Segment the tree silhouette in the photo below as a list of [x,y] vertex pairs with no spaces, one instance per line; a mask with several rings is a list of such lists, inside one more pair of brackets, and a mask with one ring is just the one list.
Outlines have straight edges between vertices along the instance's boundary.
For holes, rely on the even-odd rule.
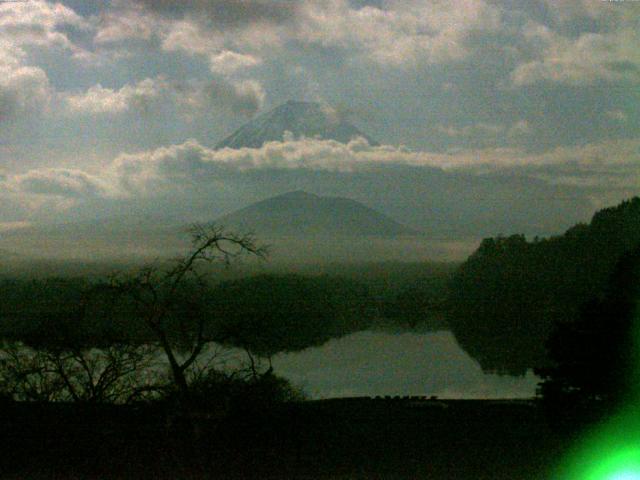
[[543,378],[538,391],[550,407],[562,411],[571,408],[582,407],[587,410],[614,407],[625,401],[636,392],[637,385],[638,345],[635,331],[638,327],[638,306],[640,302],[640,243],[635,248],[623,255],[617,263],[604,296],[587,301],[583,306],[578,320],[559,324],[549,339],[547,346],[553,366],[537,369],[536,373]]
[[66,401],[96,403],[127,403],[156,395],[162,391],[156,375],[148,375],[154,370],[153,351],[150,347],[115,343],[101,349],[66,345],[55,348],[48,347],[30,348],[21,343],[11,343],[3,347],[0,359],[0,391],[12,399],[20,401]]
[[133,341],[113,320],[111,308],[104,308],[114,302],[113,292],[103,292],[101,288],[79,279],[53,279],[29,280],[2,283],[3,304],[2,312],[12,321],[0,331],[0,391],[14,400],[41,401],[64,401],[102,403],[125,403],[158,395],[162,389],[157,367],[155,346]]
[[528,241],[521,235],[485,239],[477,250],[459,268],[450,282],[448,301],[448,320],[459,344],[487,371],[523,374],[530,368],[544,365],[548,357],[544,344],[557,324],[577,321],[583,313],[586,303],[603,295],[620,258],[640,243],[640,197],[635,197],[616,206],[597,211],[588,225],[576,225],[559,236]]
[[196,224],[190,229],[192,248],[187,254],[174,260],[171,265],[164,267],[156,265],[143,268],[133,276],[115,277],[102,288],[115,293],[125,302],[124,311],[131,315],[133,320],[142,324],[163,352],[169,365],[174,385],[182,401],[186,401],[189,396],[188,371],[197,361],[208,343],[224,340],[213,336],[210,326],[214,318],[214,313],[206,300],[210,290],[209,280],[200,268],[204,264],[219,260],[227,264],[240,255],[253,255],[261,258],[266,255],[266,247],[259,246],[251,234],[240,235],[226,231],[223,227],[212,224],[206,225]]

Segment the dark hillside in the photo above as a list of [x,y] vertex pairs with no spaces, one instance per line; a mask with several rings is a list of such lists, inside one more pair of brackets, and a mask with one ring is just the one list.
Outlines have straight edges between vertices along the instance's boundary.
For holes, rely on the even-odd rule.
[[603,295],[606,285],[615,265],[622,256],[640,242],[640,198],[636,197],[617,206],[596,212],[589,224],[576,225],[560,236],[529,241],[522,235],[485,239],[477,250],[459,269],[452,279],[449,302],[451,311],[450,324],[461,346],[477,360],[485,370],[521,374],[527,369],[546,364],[545,342],[556,323],[575,320],[583,303]]

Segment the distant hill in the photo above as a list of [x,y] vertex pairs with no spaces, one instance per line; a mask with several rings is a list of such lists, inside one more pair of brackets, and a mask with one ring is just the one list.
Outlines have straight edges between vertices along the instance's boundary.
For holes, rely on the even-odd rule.
[[449,300],[450,315],[449,322],[460,345],[479,362],[484,370],[522,374],[529,368],[546,365],[545,341],[558,323],[576,320],[584,302],[603,296],[615,266],[623,255],[640,245],[640,198],[636,197],[616,206],[598,211],[589,224],[578,224],[559,236],[528,241],[521,235],[485,239],[480,246],[459,269],[451,282]]
[[418,233],[417,232],[370,208],[356,201],[347,198],[319,196],[301,191],[296,191],[269,198],[217,219],[217,222],[235,230],[250,231],[260,235],[275,236],[307,236],[324,235],[393,237]]
[[216,149],[227,148],[237,149],[245,147],[250,148],[259,148],[266,142],[283,140],[285,132],[290,132],[295,138],[304,137],[312,138],[314,137],[346,143],[356,137],[364,137],[371,145],[379,145],[376,141],[355,127],[341,116],[317,103],[309,102],[289,101],[253,119],[216,145]]

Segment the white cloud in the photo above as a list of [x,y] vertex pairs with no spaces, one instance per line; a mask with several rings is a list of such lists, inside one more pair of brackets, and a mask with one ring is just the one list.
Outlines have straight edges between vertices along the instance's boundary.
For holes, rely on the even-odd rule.
[[[236,177],[244,172],[266,169],[280,169],[321,170],[339,172],[365,171],[382,166],[400,166],[435,167],[450,171],[462,171],[478,173],[505,173],[549,179],[549,168],[562,168],[564,175],[556,183],[572,184],[589,176],[591,183],[605,186],[612,176],[621,176],[619,186],[627,186],[640,180],[640,139],[612,141],[573,147],[560,147],[545,153],[533,154],[514,148],[491,148],[450,153],[413,152],[401,147],[384,146],[372,147],[363,139],[356,139],[345,145],[335,141],[302,138],[278,142],[270,142],[258,149],[232,149],[212,150],[193,140],[177,145],[131,155],[122,155],[113,162],[110,175],[116,180],[120,188],[127,192],[159,192],[158,188],[180,188],[197,183]],[[609,177],[602,179],[603,172],[609,172]]]
[[523,32],[524,37],[537,51],[537,58],[524,62],[517,66],[511,74],[512,83],[517,86],[529,85],[541,82],[549,82],[573,85],[587,85],[599,82],[614,82],[627,81],[635,83],[640,82],[640,51],[636,46],[640,44],[640,35],[637,28],[628,27],[602,33],[585,33],[575,38],[564,36],[544,26],[537,24],[528,24]]
[[208,58],[222,54],[227,50],[241,51],[247,55],[251,54],[247,50],[258,50],[281,42],[283,33],[286,29],[280,25],[295,21],[296,2],[286,0],[275,3],[258,0],[227,0],[211,2],[195,1],[169,1],[158,2],[142,0],[126,2],[120,1],[114,2],[113,9],[101,16],[94,40],[99,44],[121,43],[131,40],[158,40],[163,50],[170,52],[182,52],[191,55],[203,55]]
[[110,44],[127,41],[135,39],[146,40],[150,40],[158,35],[168,27],[168,23],[160,17],[149,13],[130,4],[127,10],[122,10],[108,11],[102,14],[97,21],[96,32],[94,38],[94,42],[98,44]]
[[[473,49],[468,37],[475,32],[499,30],[502,25],[502,14],[500,9],[483,0],[464,0],[454,3],[442,0],[427,2],[420,0],[397,0],[386,2],[384,8],[369,6],[355,8],[346,0],[312,0],[298,3],[284,2],[274,5],[259,1],[230,0],[211,4],[204,2],[163,2],[161,6],[151,2],[137,2],[106,17],[95,38],[96,42],[104,43],[129,39],[159,39],[163,50],[202,56],[209,60],[212,71],[225,73],[256,65],[260,58],[282,52],[284,47],[295,41],[307,46],[340,48],[347,55],[360,56],[377,63],[396,66],[420,63],[432,64],[459,60],[467,57]],[[141,3],[147,8],[139,8]]]
[[162,48],[167,51],[183,51],[192,55],[209,55],[215,52],[222,50],[224,46],[223,38],[218,34],[209,31],[201,25],[195,22],[187,20],[182,20],[173,23],[170,29],[164,37],[162,41]]
[[260,25],[242,32],[235,31],[231,33],[225,31],[213,30],[208,26],[193,20],[189,19],[173,22],[162,38],[162,49],[169,52],[183,52],[193,56],[198,55],[208,59],[211,72],[227,74],[255,66],[261,63],[261,59],[257,54],[246,51],[260,50],[269,44],[280,42],[269,26]]
[[108,196],[109,190],[106,182],[81,170],[75,169],[51,168],[33,170],[24,174],[14,176],[11,181],[15,190],[29,194],[74,198],[79,197],[89,197]]
[[263,106],[265,95],[263,88],[257,81],[251,80],[234,81],[221,77],[206,81],[170,82],[161,77],[145,79],[133,84],[127,84],[118,89],[106,88],[99,84],[91,87],[85,92],[60,94],[68,114],[113,115],[133,111],[146,114],[152,107],[163,105],[177,108],[188,119],[212,112],[245,116],[254,114]]
[[106,114],[121,113],[133,109],[141,111],[145,111],[151,103],[159,98],[165,86],[163,80],[147,78],[133,85],[127,84],[117,90],[103,87],[99,84],[89,88],[86,92],[75,94],[68,94],[64,97],[68,110],[73,113]]
[[57,49],[79,55],[84,51],[71,42],[66,34],[59,29],[70,26],[82,30],[89,28],[88,23],[71,9],[60,3],[53,3],[41,0],[31,0],[22,2],[0,2],[0,121],[15,118],[23,114],[38,112],[46,108],[51,99],[53,90],[46,73],[40,66],[31,63],[32,50],[46,51],[52,49]]
[[260,59],[252,55],[242,54],[228,50],[226,50],[218,54],[215,54],[210,57],[210,67],[212,72],[216,73],[229,74],[241,69],[255,66],[261,63]]
[[0,2],[0,36],[10,39],[13,45],[37,45],[50,47],[54,46],[66,48],[72,48],[72,44],[66,35],[57,29],[62,26],[69,25],[80,28],[88,28],[88,23],[71,9],[59,3],[53,3],[41,0],[31,0],[27,1]]
[[42,217],[44,211],[63,212],[72,207],[81,209],[83,204],[108,208],[108,201],[116,200],[148,205],[161,209],[177,198],[198,204],[209,198],[224,198],[241,195],[240,191],[262,189],[266,192],[283,189],[283,185],[270,183],[270,178],[284,178],[276,173],[292,172],[295,178],[313,180],[319,172],[330,172],[334,175],[370,174],[368,182],[380,182],[379,189],[388,189],[385,173],[402,172],[405,167],[425,168],[425,174],[435,167],[449,172],[482,175],[504,175],[510,178],[519,178],[512,187],[515,192],[519,191],[518,182],[528,182],[533,178],[561,186],[587,189],[596,199],[623,198],[634,193],[640,183],[640,139],[612,141],[571,147],[563,147],[539,154],[528,153],[516,148],[490,148],[444,153],[413,152],[401,147],[385,146],[372,147],[363,139],[355,139],[347,144],[329,140],[302,138],[268,143],[257,149],[230,149],[214,150],[192,140],[179,144],[136,153],[120,155],[98,173],[90,173],[77,169],[47,168],[35,169],[21,175],[7,175],[2,184],[2,197],[11,199],[32,215],[0,216],[0,221],[15,221]]
[[24,64],[24,52],[18,48],[3,43],[0,38],[0,121],[14,118],[19,114],[36,111],[47,104],[51,96],[51,90],[47,75],[41,68]]
[[501,27],[501,12],[482,0],[466,0],[454,3],[443,1],[424,2],[415,0],[393,1],[387,3],[388,8],[384,9],[368,6],[358,9],[352,8],[346,0],[331,0],[327,2],[311,2],[307,6],[297,28],[297,38],[304,42],[326,46],[342,47],[347,51],[360,52],[370,59],[382,64],[395,65],[422,63],[440,63],[464,58],[471,52],[467,40],[470,33],[477,31],[495,31]]

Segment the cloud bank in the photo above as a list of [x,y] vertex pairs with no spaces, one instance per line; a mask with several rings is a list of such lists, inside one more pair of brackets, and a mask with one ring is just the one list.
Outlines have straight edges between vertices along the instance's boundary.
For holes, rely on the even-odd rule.
[[[369,202],[374,203],[384,199],[389,188],[405,189],[410,195],[417,177],[456,184],[462,178],[474,188],[486,179],[510,179],[506,187],[515,195],[528,183],[543,182],[573,196],[577,187],[594,198],[602,197],[603,192],[623,198],[637,187],[640,176],[640,140],[614,142],[570,148],[563,147],[541,154],[531,154],[515,149],[488,149],[481,151],[446,153],[415,152],[402,147],[371,146],[362,137],[345,144],[329,140],[302,138],[268,143],[257,149],[244,148],[213,150],[192,139],[180,144],[135,153],[119,155],[99,172],[88,172],[77,169],[50,168],[34,169],[24,174],[3,176],[1,185],[37,213],[46,198],[46,208],[56,204],[61,209],[89,205],[96,209],[95,199],[111,202],[124,201],[133,204],[163,199],[155,204],[156,214],[161,214],[167,203],[180,198],[187,209],[191,202],[196,206],[203,199],[226,195],[241,205],[243,191],[253,198],[290,190],[292,186],[282,182],[284,178],[294,178],[303,185],[313,185],[320,177],[328,175],[338,185],[358,176],[367,176]],[[461,191],[452,195],[464,195],[464,184],[459,184]],[[404,181],[409,168],[414,173]],[[389,182],[403,182],[392,187]]]
[[[640,67],[638,27],[640,2],[552,1],[462,0],[458,2],[415,0],[309,0],[268,2],[264,0],[147,0],[96,2],[31,0],[27,2],[0,2],[0,201],[0,222],[73,220],[79,215],[98,217],[101,210],[141,208],[160,211],[177,204],[205,206],[214,203],[230,208],[295,186],[335,194],[349,193],[401,214],[399,196],[407,200],[406,209],[417,208],[420,199],[393,193],[406,188],[427,196],[432,216],[482,200],[488,212],[502,202],[517,202],[517,192],[533,186],[556,196],[587,195],[597,206],[638,192],[640,105],[637,96]],[[359,139],[345,145],[336,142],[291,138],[252,149],[214,151],[211,147],[251,117],[291,99],[317,101],[337,112],[348,112],[358,128],[385,144],[376,148]],[[428,197],[430,191],[407,179],[412,175],[439,192],[452,188],[457,194]],[[493,197],[485,185],[511,192]]]

